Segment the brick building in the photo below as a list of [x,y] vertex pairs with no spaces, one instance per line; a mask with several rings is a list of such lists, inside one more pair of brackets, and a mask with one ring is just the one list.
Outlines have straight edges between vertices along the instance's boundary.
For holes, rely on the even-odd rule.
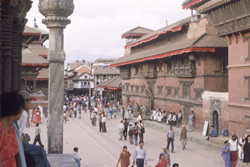
[[190,0],[185,2],[191,4],[185,7],[197,10],[197,13],[206,14],[209,19],[211,23],[216,29],[217,35],[223,39],[227,41],[228,47],[228,78],[229,76],[228,85],[228,107],[227,107],[229,131],[233,130],[237,131],[238,135],[242,136],[246,134],[250,134],[250,23],[249,19],[250,15],[250,0],[226,0],[228,1],[220,0],[209,0],[198,2],[193,1],[195,0]]
[[[120,68],[120,75],[122,79],[122,104],[125,105],[130,101],[135,103],[147,105],[148,109],[159,108],[168,111],[177,112],[182,109],[184,117],[184,123],[188,124],[188,116],[192,109],[195,113],[196,119],[195,118],[196,129],[202,130],[205,120],[209,119],[209,114],[203,112],[202,93],[206,91],[224,92],[228,91],[227,83],[228,79],[227,68],[227,45],[225,41],[215,35],[215,29],[210,23],[206,17],[198,17],[196,15],[184,19],[155,31],[150,32],[135,40],[128,40],[125,49],[125,56],[114,62],[111,66]],[[220,122],[225,122],[227,117],[223,117]],[[129,34],[126,38],[132,38]]]

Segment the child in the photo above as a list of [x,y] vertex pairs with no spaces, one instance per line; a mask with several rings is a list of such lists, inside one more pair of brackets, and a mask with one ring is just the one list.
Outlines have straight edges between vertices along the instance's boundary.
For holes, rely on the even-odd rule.
[[229,145],[230,145],[228,141],[228,140],[223,143],[226,145],[224,145],[222,154],[221,155],[223,158],[225,162],[225,167],[230,167],[230,152]]
[[81,158],[78,157],[78,150],[80,150],[76,147],[74,147],[73,152],[72,154],[76,162],[78,167],[82,166],[80,164]]

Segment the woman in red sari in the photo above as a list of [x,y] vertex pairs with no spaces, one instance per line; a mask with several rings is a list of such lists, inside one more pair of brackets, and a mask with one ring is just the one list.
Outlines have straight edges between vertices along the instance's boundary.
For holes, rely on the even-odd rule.
[[117,164],[116,167],[118,167],[120,160],[121,162],[121,167],[129,167],[130,163],[130,158],[131,154],[127,151],[127,146],[125,146],[124,145],[123,150],[120,154],[120,156]]
[[166,167],[167,163],[165,159],[164,160],[164,155],[162,152],[159,157],[159,161],[157,165],[155,166],[158,167]]

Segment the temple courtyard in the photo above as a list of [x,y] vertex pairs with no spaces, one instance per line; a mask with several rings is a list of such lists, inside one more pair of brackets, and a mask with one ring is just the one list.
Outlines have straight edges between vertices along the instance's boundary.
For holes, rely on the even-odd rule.
[[[72,153],[74,147],[79,147],[79,155],[82,159],[81,164],[82,167],[114,167],[116,164],[120,153],[124,145],[128,145],[128,151],[133,155],[136,145],[130,145],[128,140],[119,140],[118,129],[118,125],[121,119],[120,113],[117,117],[118,118],[107,121],[107,133],[99,132],[98,121],[96,126],[92,126],[90,120],[90,116],[89,112],[86,113],[82,112],[82,119],[74,118],[64,123],[64,143],[63,150],[64,154]],[[220,149],[214,149],[204,144],[199,144],[189,140],[188,142],[187,149],[183,151],[179,140],[179,136],[177,134],[174,146],[175,144],[175,153],[170,153],[171,160],[171,164],[176,162],[179,163],[180,167],[220,167],[224,166],[224,162],[222,158]],[[152,127],[149,121],[145,121],[145,134],[144,139],[145,143],[144,146],[148,154],[148,166],[153,167],[156,165],[159,155],[162,151],[162,147],[166,144],[165,130],[162,129],[156,126]],[[47,146],[47,119],[43,118],[43,122],[40,126],[42,131],[42,141],[46,150]],[[29,134],[31,138],[30,143],[33,143],[35,130],[35,127],[25,128],[25,133]],[[244,166],[240,160],[237,166],[239,167]],[[175,126],[174,130],[178,131]],[[132,163],[132,155],[131,157],[131,165]],[[158,124],[162,126],[160,123],[155,123]],[[165,128],[168,128],[167,124]]]

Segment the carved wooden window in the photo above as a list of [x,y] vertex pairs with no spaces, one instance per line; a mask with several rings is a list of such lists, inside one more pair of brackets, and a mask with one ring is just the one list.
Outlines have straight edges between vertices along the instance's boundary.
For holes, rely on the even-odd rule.
[[157,86],[158,92],[158,94],[156,95],[162,96],[163,94],[163,86]]
[[167,92],[167,96],[172,96],[172,87],[166,87]]
[[139,73],[139,67],[137,66],[135,66],[135,75],[137,76]]
[[193,83],[193,81],[179,81],[182,86],[182,97],[185,98],[190,99],[191,97],[191,87]]
[[248,56],[246,60],[248,63],[250,60],[250,37],[247,37],[246,39],[248,43]]
[[130,91],[133,92],[134,85],[130,85]]
[[248,97],[244,99],[248,102],[250,102],[250,76],[245,76],[245,78],[248,82]]
[[125,85],[122,85],[122,91],[125,91]]
[[130,91],[129,90],[129,83],[124,84],[126,85],[126,92]]
[[159,63],[159,71],[160,73],[163,72],[163,63]]
[[174,89],[174,96],[177,97],[179,96],[179,88],[177,87],[172,89]]
[[144,94],[145,86],[146,85],[139,86],[141,87],[141,94]]
[[139,92],[139,86],[135,86],[136,88],[136,94],[140,93]]
[[170,60],[167,64],[167,73],[171,73],[172,71],[172,62]]
[[202,98],[203,89],[200,89],[194,88],[195,95],[195,99],[199,100],[203,99]]

